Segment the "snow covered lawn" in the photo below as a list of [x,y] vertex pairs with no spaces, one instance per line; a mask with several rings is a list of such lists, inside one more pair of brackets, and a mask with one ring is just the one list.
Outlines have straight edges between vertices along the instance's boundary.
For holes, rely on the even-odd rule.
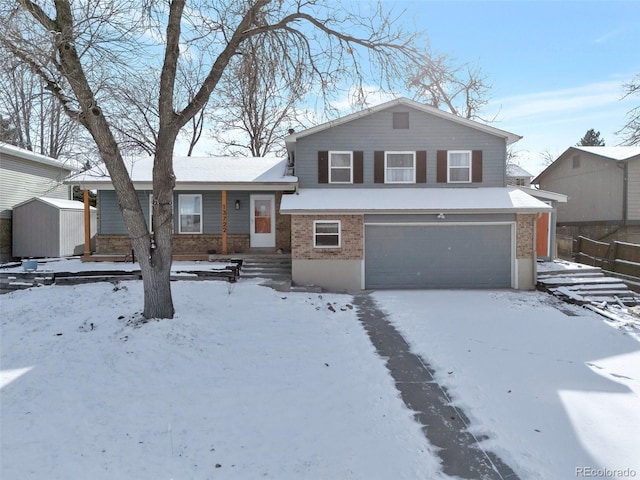
[[[476,436],[488,435],[484,445],[496,453],[524,479],[570,479],[594,473],[603,478],[640,477],[640,343],[632,333],[607,324],[604,318],[582,308],[560,303],[557,299],[539,292],[487,291],[396,291],[375,293],[374,298],[417,353],[435,368],[437,380],[447,387],[454,403],[461,406],[470,418]],[[554,304],[576,316],[566,315],[552,306]]]
[[5,479],[257,479],[390,479],[441,478],[437,458],[393,386],[392,380],[356,318],[349,296],[277,292],[243,279],[240,283],[179,281],[173,284],[177,318],[134,326],[141,303],[141,281],[123,282],[116,291],[111,283],[42,287],[1,296],[1,441],[0,478]]
[[[142,282],[131,282],[41,287],[0,296],[0,479],[255,479],[444,479],[437,456],[403,402],[358,320],[348,295],[281,293],[258,285],[259,281],[243,280],[234,285],[219,281],[174,282],[175,319],[138,324]],[[614,328],[598,315],[537,292],[489,291],[374,292],[374,297],[415,350],[436,369],[436,376],[471,419],[472,430],[523,479],[575,479],[578,467],[584,474],[602,469],[630,469],[640,478],[640,344],[632,332]],[[554,305],[579,316],[567,316]]]

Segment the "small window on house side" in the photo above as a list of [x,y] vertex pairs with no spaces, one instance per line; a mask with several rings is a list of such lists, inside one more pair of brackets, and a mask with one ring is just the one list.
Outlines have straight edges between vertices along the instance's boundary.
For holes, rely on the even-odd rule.
[[340,248],[341,244],[341,222],[338,220],[319,220],[313,222],[314,230],[314,248]]
[[353,183],[353,154],[349,151],[333,151],[329,153],[329,183]]
[[409,112],[393,112],[393,129],[410,129],[409,122]]
[[181,194],[178,199],[179,203],[179,233],[202,233],[202,194]]
[[385,183],[416,183],[415,157],[415,152],[385,152]]
[[447,157],[447,181],[450,183],[470,183],[472,178],[471,171],[471,165],[472,155],[471,151],[449,151]]
[[518,186],[525,186],[525,179],[523,178],[516,178],[515,181],[515,185]]
[[574,168],[579,168],[580,166],[580,156],[578,155],[574,155],[572,159],[573,167]]

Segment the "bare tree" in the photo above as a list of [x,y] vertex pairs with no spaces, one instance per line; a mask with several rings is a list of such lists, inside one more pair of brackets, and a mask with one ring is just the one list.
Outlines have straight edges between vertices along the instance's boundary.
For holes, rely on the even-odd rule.
[[250,155],[258,158],[270,154],[281,155],[285,153],[283,139],[291,128],[296,129],[302,125],[297,114],[296,106],[306,93],[311,79],[310,72],[301,64],[285,75],[281,73],[278,58],[279,45],[260,39],[251,39],[244,44],[239,56],[234,61],[223,78],[216,99],[212,114],[214,125],[212,136],[222,147],[223,152],[232,155]]
[[491,86],[479,67],[468,63],[458,64],[450,56],[434,52],[429,45],[427,51],[427,59],[423,64],[417,65],[417,70],[410,76],[409,89],[416,91],[416,97],[437,108],[445,109],[456,115],[475,120],[493,121],[493,119],[486,119],[481,117],[481,110],[488,102],[488,96]]
[[14,129],[11,142],[15,145],[53,158],[57,158],[66,153],[70,153],[79,135],[78,124],[64,114],[62,106],[45,88],[45,84],[27,65],[19,63],[6,49],[0,47],[0,112],[4,112],[11,119]]
[[[382,7],[373,15],[365,18],[351,14],[328,0],[202,0],[189,3],[185,0],[153,1],[113,0],[109,2],[73,2],[69,0],[16,0],[13,5],[0,6],[0,42],[20,61],[39,75],[70,117],[76,119],[91,135],[107,168],[119,201],[121,213],[140,263],[144,286],[144,318],[173,318],[174,312],[170,281],[174,178],[173,151],[179,133],[206,105],[231,61],[249,40],[261,38],[280,44],[280,69],[292,79],[297,65],[307,64],[321,93],[329,96],[335,83],[346,78],[352,82],[365,82],[360,66],[364,56],[378,73],[378,79],[394,79],[406,72],[407,63],[419,60],[420,55],[413,46],[417,36],[397,29]],[[110,120],[115,100],[111,94],[120,85],[121,92],[142,79],[140,64],[159,70],[156,86],[158,119],[155,137],[153,180],[153,233],[149,232],[142,208],[122,157],[122,149]],[[190,51],[206,52],[209,62],[195,94],[186,104],[177,105],[177,74],[181,56]],[[64,79],[68,88],[58,80]]]
[[[630,110],[627,114],[628,121],[618,133],[623,135],[625,145],[640,145],[640,104]],[[640,96],[640,73],[633,78],[635,79],[623,85],[624,91],[623,99],[624,98],[635,96]]]

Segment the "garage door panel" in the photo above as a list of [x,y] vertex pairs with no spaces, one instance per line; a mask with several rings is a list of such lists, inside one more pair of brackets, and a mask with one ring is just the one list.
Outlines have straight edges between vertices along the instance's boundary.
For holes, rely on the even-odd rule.
[[367,225],[365,235],[365,288],[507,288],[511,286],[511,225],[400,226],[384,225]]

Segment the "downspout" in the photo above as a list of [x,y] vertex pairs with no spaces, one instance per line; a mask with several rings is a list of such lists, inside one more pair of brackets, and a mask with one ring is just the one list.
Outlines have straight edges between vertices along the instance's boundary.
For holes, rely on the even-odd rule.
[[623,211],[622,226],[625,227],[627,226],[628,212],[628,174],[629,164],[628,160],[624,160],[623,177]]

